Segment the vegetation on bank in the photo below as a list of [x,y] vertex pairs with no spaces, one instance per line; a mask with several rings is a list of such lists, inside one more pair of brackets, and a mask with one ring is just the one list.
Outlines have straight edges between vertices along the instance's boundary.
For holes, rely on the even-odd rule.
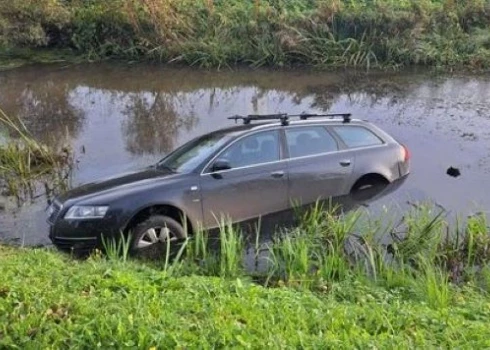
[[[413,208],[400,225],[385,230],[379,220],[367,220],[359,211],[339,216],[318,207],[303,216],[299,226],[267,243],[249,242],[255,249],[256,269],[243,267],[244,240],[231,225],[223,225],[216,245],[205,232],[180,245],[172,257],[150,262],[128,259],[124,252],[125,243],[109,244],[107,255],[94,254],[86,260],[76,260],[52,250],[0,247],[0,348],[118,348],[123,347],[146,348],[346,348],[486,348],[490,346],[488,323],[490,308],[489,232],[483,215],[471,217],[462,227],[451,229],[439,213],[426,206]],[[392,236],[391,245],[382,245],[376,236],[384,233]],[[361,226],[364,231],[361,238],[348,233]]]
[[0,130],[8,134],[4,142],[0,144],[0,195],[13,196],[19,205],[25,200],[32,199],[39,195],[40,186],[49,199],[54,189],[61,190],[67,189],[73,165],[72,155],[70,149],[55,150],[38,142],[30,133],[20,120],[11,118],[0,108]]
[[241,63],[257,66],[278,66],[298,64],[316,66],[398,67],[417,64],[452,67],[464,65],[474,68],[487,68],[490,63],[490,6],[486,0],[328,0],[324,1],[306,0],[115,0],[107,1],[85,0],[11,0],[0,3],[0,60],[17,56],[26,57],[25,49],[67,49],[89,60],[120,58],[128,60],[151,60],[217,67]]

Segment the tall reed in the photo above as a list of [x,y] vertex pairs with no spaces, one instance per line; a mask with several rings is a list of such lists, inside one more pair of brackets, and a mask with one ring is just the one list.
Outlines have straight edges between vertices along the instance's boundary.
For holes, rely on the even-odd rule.
[[219,225],[217,229],[211,231],[199,229],[195,233],[189,240],[186,249],[185,258],[188,263],[195,266],[195,268],[191,267],[191,271],[196,271],[208,275],[214,275],[224,277],[235,277],[241,275],[244,271],[244,239],[238,228],[225,218],[218,219]]
[[8,193],[16,197],[19,203],[27,199],[31,199],[35,197],[40,184],[44,184],[44,188],[48,197],[53,189],[64,190],[68,187],[73,163],[71,151],[67,148],[59,151],[55,151],[47,146],[40,143],[31,135],[24,124],[20,120],[11,118],[0,108],[0,127],[7,131],[11,136],[5,145],[0,145],[0,177],[5,183]]
[[[450,305],[453,292],[463,282],[471,281],[488,291],[490,283],[488,264],[490,260],[490,237],[489,228],[484,213],[467,218],[463,231],[456,229],[457,234],[447,235],[443,234],[450,226],[442,212],[427,204],[417,205],[410,209],[396,226],[390,228],[391,235],[385,236],[386,228],[378,221],[360,220],[369,212],[360,210],[344,213],[338,207],[324,206],[317,204],[301,214],[299,223],[296,227],[277,232],[273,239],[265,244],[260,244],[258,238],[254,243],[256,251],[266,249],[265,254],[255,254],[253,259],[262,259],[268,268],[264,271],[256,270],[248,271],[244,268],[245,240],[242,232],[230,220],[222,219],[218,221],[219,227],[213,231],[199,230],[179,246],[172,248],[170,240],[166,243],[162,268],[167,275],[196,274],[226,278],[251,277],[267,286],[279,286],[284,285],[313,290],[328,290],[333,284],[345,281],[360,280],[416,295],[434,309],[445,309]],[[109,243],[106,247],[110,258],[122,254],[122,260],[126,261],[128,245],[126,240],[122,240],[118,243]],[[455,272],[455,266],[464,267]],[[170,253],[178,247],[177,254]]]

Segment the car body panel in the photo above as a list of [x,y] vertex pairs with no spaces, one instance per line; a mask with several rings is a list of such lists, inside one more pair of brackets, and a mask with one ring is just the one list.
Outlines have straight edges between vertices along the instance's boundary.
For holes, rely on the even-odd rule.
[[353,171],[356,175],[354,182],[359,178],[367,174],[378,174],[383,176],[388,182],[392,182],[399,177],[398,160],[392,155],[398,151],[393,145],[383,144],[384,145],[354,149],[351,151],[356,152],[356,162]]
[[203,210],[203,226],[209,228],[217,226],[220,219],[230,217],[233,222],[237,222],[287,209],[288,205],[287,188],[287,164],[285,160],[276,162],[237,169],[232,169],[214,173],[202,174],[201,179],[201,187]]
[[288,175],[289,179],[288,190],[289,200],[292,205],[305,205],[313,203],[318,200],[344,195],[348,191],[347,187],[351,180],[352,170],[355,164],[355,155],[350,151],[342,151],[296,158],[288,160]]

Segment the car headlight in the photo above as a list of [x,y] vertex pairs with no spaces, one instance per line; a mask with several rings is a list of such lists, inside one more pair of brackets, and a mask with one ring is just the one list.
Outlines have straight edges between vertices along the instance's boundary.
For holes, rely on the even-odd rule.
[[106,214],[109,208],[108,206],[72,206],[67,212],[64,217],[66,219],[88,219],[103,218]]

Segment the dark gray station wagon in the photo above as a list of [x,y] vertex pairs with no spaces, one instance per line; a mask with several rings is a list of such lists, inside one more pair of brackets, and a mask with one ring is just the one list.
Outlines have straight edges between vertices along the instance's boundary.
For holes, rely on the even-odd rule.
[[92,248],[101,246],[102,237],[114,237],[131,232],[131,249],[136,252],[168,239],[184,238],[199,228],[210,229],[216,227],[223,216],[235,222],[239,222],[289,210],[298,205],[308,205],[320,200],[361,192],[374,185],[393,183],[403,179],[409,174],[409,150],[386,133],[368,122],[352,119],[349,114],[320,115],[304,114],[294,116],[279,114],[260,116],[236,116],[231,118],[243,121],[241,125],[216,131],[194,139],[175,150],[155,165],[138,172],[84,185],[56,198],[49,207],[50,239],[60,248]]

